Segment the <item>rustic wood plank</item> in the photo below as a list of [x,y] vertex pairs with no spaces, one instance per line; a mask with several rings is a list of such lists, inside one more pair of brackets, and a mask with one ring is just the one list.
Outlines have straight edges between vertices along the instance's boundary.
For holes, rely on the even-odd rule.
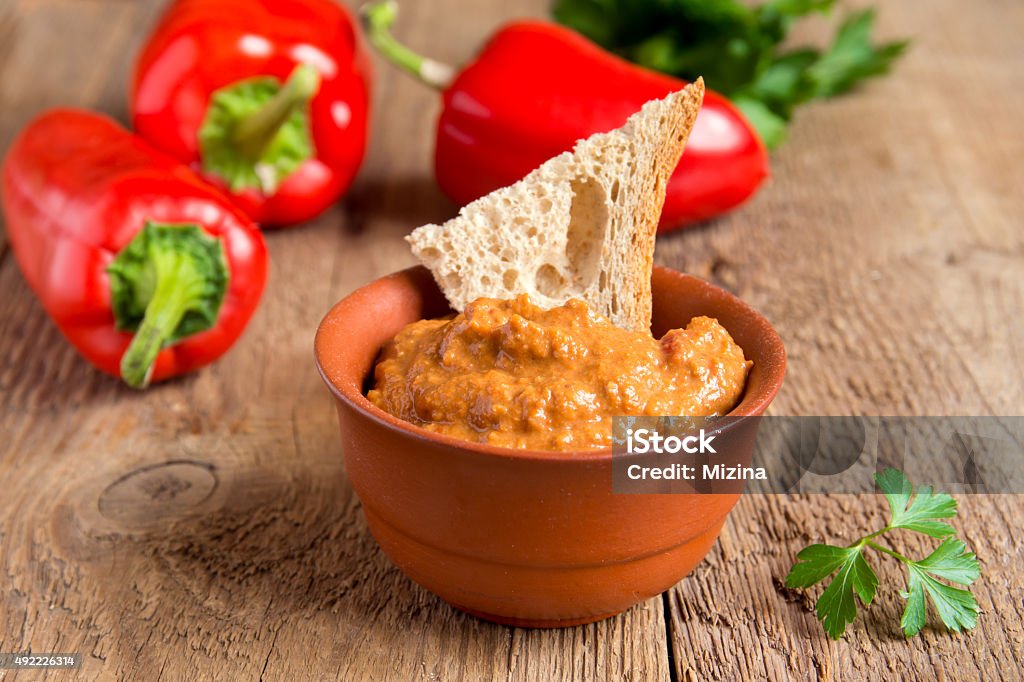
[[[886,506],[882,496],[822,495],[786,496],[745,497],[735,509],[720,540],[705,563],[673,590],[671,599],[677,679],[849,679],[1018,679],[1024,635],[1021,599],[1024,578],[1019,569],[1020,549],[1013,544],[1013,520],[1020,515],[1018,496],[961,496],[961,518],[956,522],[964,539],[981,558],[983,578],[972,588],[983,611],[976,631],[954,636],[929,625],[917,639],[906,641],[897,627],[904,602],[897,594],[905,579],[895,562],[869,556],[881,579],[877,601],[855,621],[843,642],[828,642],[813,614],[813,597],[782,586],[796,550],[816,541],[850,542],[856,539],[851,531],[884,526]],[[898,535],[898,549],[922,557],[931,545],[909,535]]]
[[[777,414],[1021,414],[1024,410],[1024,365],[1021,358],[1024,234],[1020,229],[1024,175],[1018,160],[1024,140],[1018,131],[1024,97],[1011,83],[1024,65],[1024,48],[1013,37],[1024,23],[1020,5],[1002,2],[976,3],[968,14],[953,3],[887,3],[878,14],[884,36],[914,35],[915,44],[892,78],[865,86],[855,95],[801,111],[791,141],[773,156],[775,178],[749,208],[708,228],[660,240],[658,258],[664,263],[704,275],[739,292],[775,322],[786,341],[789,360],[788,382],[771,410]],[[813,600],[781,587],[796,552],[810,542],[851,540],[855,530],[880,527],[885,503],[855,496],[744,497],[707,562],[673,590],[670,601],[675,673],[679,679],[729,678],[806,679],[1015,679],[1023,675],[1024,640],[1021,595],[1020,547],[1013,547],[1011,522],[1024,511],[1020,496],[963,496],[958,527],[983,564],[983,578],[974,589],[983,612],[977,631],[961,637],[930,628],[908,643],[899,632],[899,570],[882,561],[880,597],[841,643],[828,642],[812,614]],[[924,554],[925,545],[910,543],[907,550]],[[808,31],[807,41],[823,37]]]
[[[454,210],[425,173],[432,151],[433,121],[408,114],[436,108],[437,96],[395,72],[379,81],[373,155],[346,203],[303,231],[268,234],[273,267],[267,295],[246,336],[228,356],[201,373],[136,395],[95,372],[64,344],[9,262],[0,273],[7,296],[0,304],[0,341],[12,350],[3,360],[4,431],[17,436],[0,449],[0,467],[20,482],[52,476],[63,484],[44,493],[26,487],[7,503],[20,509],[16,519],[0,525],[5,547],[27,547],[0,557],[14,593],[5,602],[0,649],[49,648],[58,633],[65,648],[87,652],[87,673],[98,678],[273,679],[378,677],[384,671],[393,678],[552,680],[552,667],[561,669],[561,679],[664,678],[668,673],[662,601],[656,599],[608,622],[556,633],[533,633],[485,623],[454,611],[401,575],[380,553],[367,530],[340,461],[332,405],[311,365],[310,348],[314,326],[331,303],[366,281],[413,263],[402,238],[413,224],[446,218]],[[479,4],[459,17],[463,28],[437,56],[463,60],[500,15],[499,3]],[[404,38],[424,44],[447,22],[438,7],[408,6],[400,30]],[[120,106],[105,89],[100,97],[106,109],[117,112]]]
[[[341,463],[332,407],[311,366],[311,331],[331,302],[374,277],[413,262],[401,238],[413,224],[444,219],[454,210],[429,178],[437,96],[379,63],[372,154],[345,204],[307,228],[267,236],[273,261],[268,295],[245,337],[224,359],[200,373],[139,395],[96,373],[66,345],[28,291],[10,258],[0,264],[0,471],[5,472],[0,530],[0,650],[82,650],[90,679],[601,679],[828,679],[858,677],[1013,679],[1024,651],[1020,549],[1009,539],[1024,502],[1014,496],[963,498],[959,527],[984,564],[976,592],[984,610],[977,632],[955,638],[934,630],[906,643],[895,628],[901,599],[886,591],[841,644],[828,643],[809,610],[810,598],[779,587],[795,551],[808,542],[842,537],[882,520],[882,500],[848,496],[774,496],[742,499],[708,559],[666,596],[654,599],[604,623],[558,631],[531,631],[491,625],[453,611],[391,567],[369,535]],[[1017,87],[1024,8],[1007,0],[991,0],[965,13],[948,0],[937,6],[887,2],[880,12],[883,33],[917,36],[918,43],[895,77],[801,114],[790,144],[773,158],[775,178],[748,209],[709,226],[660,239],[657,260],[714,280],[745,296],[776,323],[786,340],[792,367],[776,413],[1019,414],[1024,406],[1020,315],[1024,310],[1019,221],[1024,94]],[[0,4],[0,151],[29,116],[56,103],[92,105],[124,118],[124,86],[132,52],[161,4],[104,0],[6,0]],[[544,13],[546,2],[405,3],[397,34],[453,63],[464,60],[492,27],[513,16]],[[894,567],[878,562],[884,585],[896,584]]]
[[[6,151],[15,134],[32,118],[45,109],[57,106],[97,107],[125,121],[127,106],[125,88],[135,49],[144,37],[141,27],[149,26],[160,3],[114,2],[79,2],[75,0],[5,0],[0,6],[0,102],[4,102],[4,114],[0,119],[0,150]],[[0,214],[0,251],[6,246],[3,218]]]

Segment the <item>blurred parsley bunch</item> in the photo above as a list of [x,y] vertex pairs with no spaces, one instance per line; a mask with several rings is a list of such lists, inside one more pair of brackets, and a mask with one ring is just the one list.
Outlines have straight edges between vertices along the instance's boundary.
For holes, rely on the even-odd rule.
[[827,13],[836,0],[769,0],[753,6],[734,0],[555,0],[552,11],[557,21],[570,27],[607,49],[642,66],[689,80],[702,75],[709,87],[729,97],[740,108],[770,149],[782,143],[795,107],[811,100],[832,97],[850,90],[859,81],[886,73],[895,59],[907,48],[907,40],[875,45],[871,39],[875,17],[873,8],[847,15],[826,49],[807,48],[785,49],[781,46],[794,22],[812,13]]

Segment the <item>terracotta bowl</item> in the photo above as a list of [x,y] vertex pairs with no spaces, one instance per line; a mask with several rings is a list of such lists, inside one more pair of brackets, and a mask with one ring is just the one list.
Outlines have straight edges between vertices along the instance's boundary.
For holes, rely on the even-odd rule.
[[[559,627],[601,620],[665,590],[687,575],[710,549],[739,494],[612,494],[611,450],[572,453],[508,449],[472,443],[427,431],[385,413],[364,398],[380,348],[410,322],[451,312],[427,270],[417,267],[376,280],[337,303],[321,322],[315,342],[317,366],[335,398],[347,472],[362,505],[370,530],[387,556],[411,578],[457,608],[492,621],[530,627]],[[653,276],[653,332],[657,337],[701,314],[718,318],[754,363],[745,394],[732,415],[760,415],[782,385],[786,357],[780,337],[763,317],[734,296],[697,278],[656,267]],[[737,460],[749,458],[753,435],[750,429],[735,429],[731,439],[719,439],[719,453],[727,446]]]

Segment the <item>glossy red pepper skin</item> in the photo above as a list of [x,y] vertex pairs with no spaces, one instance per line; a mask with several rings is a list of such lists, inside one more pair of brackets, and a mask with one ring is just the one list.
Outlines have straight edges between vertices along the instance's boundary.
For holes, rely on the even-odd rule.
[[8,236],[17,262],[31,288],[67,340],[98,369],[120,378],[120,361],[133,335],[116,329],[111,304],[110,279],[105,269],[142,228],[146,220],[170,223],[193,223],[222,242],[231,279],[215,325],[161,350],[153,367],[152,381],[159,381],[204,366],[222,355],[237,340],[258,305],[267,277],[267,254],[260,229],[225,197],[171,157],[159,153],[106,117],[80,110],[58,109],[36,118],[15,140],[2,167],[2,196]]
[[[684,81],[638,67],[607,52],[570,29],[544,21],[524,21],[507,25],[492,37],[473,62],[466,66],[444,92],[444,106],[438,123],[435,162],[436,177],[443,191],[459,205],[515,182],[549,158],[571,148],[576,140],[619,127],[646,102],[685,87]],[[709,90],[679,165],[668,186],[660,227],[661,232],[711,218],[735,208],[751,197],[768,174],[767,150],[747,121],[724,97]]]
[[369,60],[350,14],[333,0],[178,0],[172,2],[143,48],[136,65],[131,103],[133,127],[150,144],[198,170],[200,165],[198,135],[212,92],[256,76],[272,76],[283,82],[298,64],[308,63],[320,71],[320,90],[310,103],[311,130],[315,152],[269,196],[253,188],[231,193],[217,176],[203,176],[224,189],[251,218],[264,225],[286,226],[312,219],[338,200],[350,185],[364,158],[368,132],[371,81]]

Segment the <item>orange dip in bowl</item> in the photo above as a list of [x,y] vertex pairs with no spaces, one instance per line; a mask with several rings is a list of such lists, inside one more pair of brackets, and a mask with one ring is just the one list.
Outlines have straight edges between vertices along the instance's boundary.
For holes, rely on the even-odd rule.
[[590,312],[586,303],[575,299],[550,310],[533,305],[525,295],[512,300],[477,298],[455,317],[418,321],[407,326],[385,348],[375,370],[375,387],[366,395],[374,405],[399,418],[429,430],[472,441],[507,447],[552,450],[578,450],[611,447],[613,416],[710,416],[728,413],[741,398],[751,364],[726,330],[714,318],[694,317],[685,328],[669,331],[658,341],[649,334],[627,331]]

